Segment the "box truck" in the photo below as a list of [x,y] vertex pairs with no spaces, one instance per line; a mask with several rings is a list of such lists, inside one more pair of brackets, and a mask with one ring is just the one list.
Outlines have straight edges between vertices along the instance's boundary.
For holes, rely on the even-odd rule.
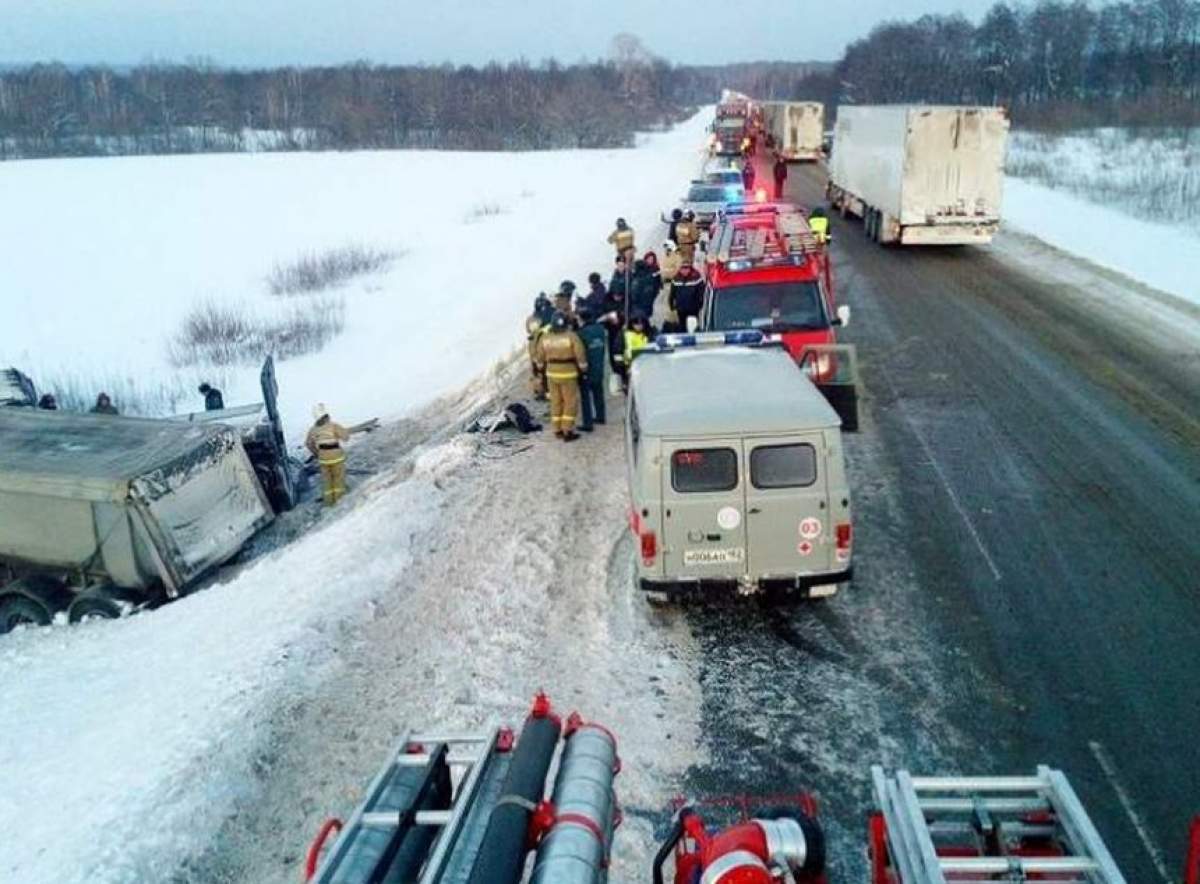
[[844,106],[839,108],[829,175],[828,194],[831,204],[843,214],[862,217],[867,235],[882,244],[970,244],[990,242],[999,225],[1005,151],[1009,122],[1002,107],[925,106]]
[[787,161],[816,161],[821,158],[824,132],[824,106],[821,102],[805,101],[796,102],[771,101],[762,103],[766,128],[774,143],[775,150]]

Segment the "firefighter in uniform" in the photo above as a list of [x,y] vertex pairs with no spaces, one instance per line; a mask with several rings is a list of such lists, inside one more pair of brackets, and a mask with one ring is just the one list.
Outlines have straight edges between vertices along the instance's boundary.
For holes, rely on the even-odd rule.
[[315,422],[306,437],[305,446],[318,461],[323,480],[323,499],[327,505],[334,505],[345,493],[345,453],[342,445],[350,439],[350,432],[331,419],[327,407],[322,402],[313,408]]
[[530,362],[530,390],[536,400],[542,401],[546,399],[547,394],[545,377],[536,364],[535,349],[537,340],[548,328],[553,312],[550,301],[544,292],[539,294],[535,301],[533,313],[526,319],[527,347],[527,352]]
[[587,383],[588,360],[585,349],[578,335],[569,328],[567,316],[557,311],[552,320],[550,329],[540,336],[535,346],[535,363],[545,374],[549,388],[551,421],[556,435],[568,442],[580,438],[574,430],[579,404],[579,386],[582,376]]
[[695,214],[693,210],[688,210],[681,221],[676,226],[676,237],[681,259],[684,264],[693,264],[696,247],[700,237],[699,228],[695,221]]
[[618,257],[623,257],[628,264],[634,259],[635,251],[635,241],[634,230],[629,226],[624,218],[617,218],[616,223],[616,229],[607,237],[607,242],[615,247]]
[[824,244],[829,239],[829,220],[824,209],[818,206],[813,208],[810,214],[809,221],[809,226],[818,242]]

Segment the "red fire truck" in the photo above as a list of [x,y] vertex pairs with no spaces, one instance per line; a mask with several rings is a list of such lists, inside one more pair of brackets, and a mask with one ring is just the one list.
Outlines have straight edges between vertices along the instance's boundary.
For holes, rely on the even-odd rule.
[[826,246],[811,233],[807,215],[791,203],[746,203],[725,208],[715,220],[706,252],[705,275],[708,291],[700,318],[700,329],[707,331],[757,330],[781,342],[815,382],[842,417],[844,430],[857,429],[854,348],[837,344],[836,329],[847,325],[851,314],[848,305],[836,306],[832,268]]

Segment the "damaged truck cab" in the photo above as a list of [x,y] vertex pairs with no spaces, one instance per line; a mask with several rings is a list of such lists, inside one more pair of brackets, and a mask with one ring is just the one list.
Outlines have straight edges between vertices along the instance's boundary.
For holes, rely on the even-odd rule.
[[663,337],[634,360],[626,416],[626,456],[631,503],[630,526],[636,538],[637,585],[653,603],[681,596],[764,593],[827,597],[851,579],[852,522],[839,416],[781,345],[766,343],[758,332]]

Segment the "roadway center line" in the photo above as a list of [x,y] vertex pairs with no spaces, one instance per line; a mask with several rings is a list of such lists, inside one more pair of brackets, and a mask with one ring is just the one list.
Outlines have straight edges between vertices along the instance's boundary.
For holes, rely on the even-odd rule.
[[953,506],[966,526],[969,533],[997,582],[1002,579],[1001,573],[983,541],[973,522],[952,486],[928,443],[908,411],[903,400],[886,370],[883,375],[895,399],[906,422],[917,439],[933,468]]
[[1089,741],[1089,747],[1098,764],[1115,792],[1124,810],[1129,818],[1160,876],[1165,884],[1172,884],[1173,879],[1168,869],[1162,852],[1153,839],[1135,804],[1118,777],[1115,765],[1103,745],[1096,741]]

